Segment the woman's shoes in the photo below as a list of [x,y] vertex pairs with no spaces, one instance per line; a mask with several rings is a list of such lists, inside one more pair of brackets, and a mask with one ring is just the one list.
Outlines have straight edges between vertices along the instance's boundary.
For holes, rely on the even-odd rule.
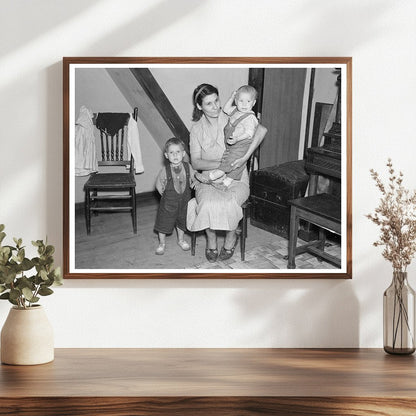
[[216,262],[216,261],[218,257],[218,250],[216,249],[211,249],[207,248],[205,251],[206,257],[209,262],[212,263]]
[[226,249],[223,247],[222,246],[221,251],[218,258],[220,261],[224,261],[229,259],[233,256],[235,249],[235,245],[234,247],[230,249]]
[[238,238],[236,234],[236,239],[232,248],[228,249],[227,249],[224,247],[221,248],[221,251],[218,258],[220,261],[224,261],[230,259],[234,254],[235,249],[238,241]]

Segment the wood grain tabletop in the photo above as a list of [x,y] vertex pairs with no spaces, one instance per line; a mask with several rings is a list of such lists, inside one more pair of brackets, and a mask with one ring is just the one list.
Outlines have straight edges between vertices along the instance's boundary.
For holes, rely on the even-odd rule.
[[[254,415],[258,414],[313,415],[366,415],[377,410],[387,415],[416,415],[416,362],[414,356],[392,356],[379,349],[56,349],[54,362],[38,366],[18,366],[0,365],[0,414],[43,415],[85,414],[190,415]],[[17,409],[18,413],[4,413],[6,406]]]

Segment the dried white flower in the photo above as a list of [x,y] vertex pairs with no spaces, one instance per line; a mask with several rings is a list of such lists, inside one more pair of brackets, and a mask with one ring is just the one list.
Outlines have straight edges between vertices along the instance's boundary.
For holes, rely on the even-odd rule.
[[366,215],[371,221],[380,226],[380,233],[379,240],[373,243],[376,246],[385,246],[382,254],[384,258],[391,262],[394,270],[404,272],[414,257],[416,252],[416,190],[410,191],[402,186],[403,176],[402,172],[396,173],[393,167],[390,157],[387,163],[389,174],[389,180],[387,185],[383,184],[377,172],[371,169],[371,175],[382,195],[379,205],[375,210],[373,214]]

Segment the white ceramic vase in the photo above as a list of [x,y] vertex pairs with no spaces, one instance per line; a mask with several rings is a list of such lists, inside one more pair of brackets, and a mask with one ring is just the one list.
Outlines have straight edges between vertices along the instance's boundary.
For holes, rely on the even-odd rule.
[[42,306],[37,305],[25,309],[11,308],[8,315],[1,332],[1,362],[5,364],[16,365],[30,365],[43,364],[54,360],[54,342],[53,329]]

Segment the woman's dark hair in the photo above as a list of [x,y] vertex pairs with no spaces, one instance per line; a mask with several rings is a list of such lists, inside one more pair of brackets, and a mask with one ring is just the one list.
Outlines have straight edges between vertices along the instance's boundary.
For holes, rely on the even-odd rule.
[[193,105],[194,107],[192,117],[192,121],[197,121],[201,118],[203,113],[202,110],[198,109],[197,104],[201,106],[202,106],[202,102],[205,96],[212,95],[210,94],[215,94],[219,95],[218,90],[217,88],[209,84],[208,84],[203,83],[196,87],[193,93]]

